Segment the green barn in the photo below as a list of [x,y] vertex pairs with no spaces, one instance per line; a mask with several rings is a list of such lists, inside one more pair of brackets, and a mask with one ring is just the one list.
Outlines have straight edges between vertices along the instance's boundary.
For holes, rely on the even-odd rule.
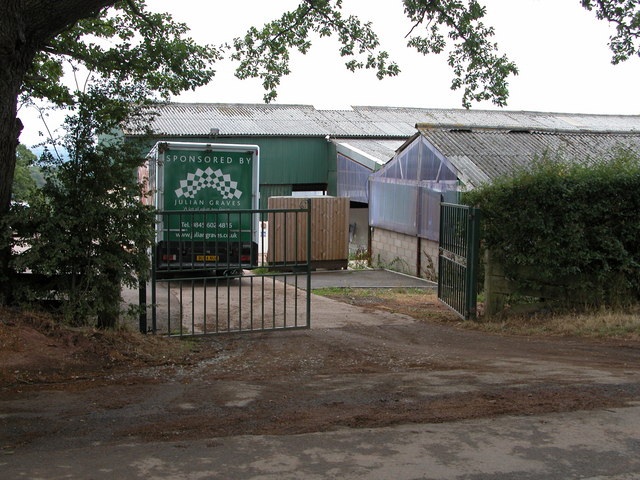
[[[261,208],[265,208],[268,197],[279,196],[321,194],[345,196],[345,188],[340,188],[338,178],[338,157],[351,159],[356,169],[362,167],[365,173],[371,173],[394,155],[394,150],[415,132],[415,120],[407,121],[403,120],[397,125],[386,124],[373,118],[358,106],[349,111],[318,110],[307,105],[223,104],[172,103],[159,107],[159,114],[151,125],[154,139],[149,146],[156,141],[190,141],[195,142],[255,144],[260,147],[261,160],[260,175]],[[366,190],[366,175],[360,186]],[[127,136],[136,137],[135,132],[127,132]],[[343,172],[352,171],[352,168],[342,168]],[[365,203],[354,199],[356,203]]]

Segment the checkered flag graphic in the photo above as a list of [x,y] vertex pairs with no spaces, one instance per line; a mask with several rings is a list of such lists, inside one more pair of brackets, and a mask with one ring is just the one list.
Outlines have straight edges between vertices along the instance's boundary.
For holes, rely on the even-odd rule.
[[198,168],[195,173],[188,173],[187,178],[180,181],[180,188],[176,189],[175,193],[177,197],[194,198],[199,191],[204,188],[212,188],[218,191],[222,195],[223,199],[238,199],[243,195],[241,191],[237,189],[237,182],[231,180],[230,174],[223,174],[220,169],[214,171],[209,167],[205,170]]

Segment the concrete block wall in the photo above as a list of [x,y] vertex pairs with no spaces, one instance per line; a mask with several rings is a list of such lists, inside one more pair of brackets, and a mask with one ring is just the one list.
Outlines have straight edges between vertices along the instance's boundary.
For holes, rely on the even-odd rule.
[[[437,279],[438,243],[433,241],[375,227],[373,231],[371,244],[372,256],[372,263],[374,267],[380,267],[432,280]],[[420,272],[418,272],[418,247],[420,247]]]

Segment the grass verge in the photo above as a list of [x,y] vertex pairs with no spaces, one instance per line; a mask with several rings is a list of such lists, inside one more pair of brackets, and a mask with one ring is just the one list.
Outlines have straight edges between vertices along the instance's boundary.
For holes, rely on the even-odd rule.
[[380,289],[325,288],[313,290],[313,293],[354,305],[409,315],[417,320],[449,325],[461,328],[500,334],[536,336],[571,336],[591,338],[608,338],[640,340],[640,305],[624,310],[611,310],[603,309],[580,312],[546,313],[507,316],[491,319],[482,317],[477,321],[465,321],[452,312],[437,299],[437,293],[431,290],[404,288]]

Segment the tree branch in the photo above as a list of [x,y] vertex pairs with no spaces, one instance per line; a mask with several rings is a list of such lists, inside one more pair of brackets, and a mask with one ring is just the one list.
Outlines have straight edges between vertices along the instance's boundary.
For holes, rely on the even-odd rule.
[[55,8],[51,8],[50,1],[44,0],[22,0],[22,16],[29,20],[25,24],[26,35],[30,40],[32,45],[39,47],[55,36],[73,26],[78,20],[94,16],[97,11],[103,8],[114,4],[117,0],[57,0]]
[[57,55],[67,57],[70,59],[78,60],[86,64],[91,64],[94,59],[89,55],[84,55],[80,52],[76,52],[66,51],[54,48],[50,45],[46,45],[41,48],[41,51],[54,55]]
[[624,31],[626,35],[637,38],[640,38],[640,31],[634,31],[629,24],[624,22],[621,15],[616,13],[611,7],[605,0],[596,0],[602,14],[603,19],[615,24],[618,32]]
[[148,16],[143,13],[138,7],[133,0],[125,0],[126,3],[129,7],[133,13],[135,15],[139,18],[146,22],[148,25],[154,28],[157,26],[150,20]]
[[275,41],[286,34],[292,31],[303,23],[302,20],[309,13],[310,13],[313,7],[309,3],[307,0],[304,1],[307,3],[307,10],[301,15],[297,15],[297,21],[291,24],[286,28],[279,31],[275,36],[271,37],[271,41]]
[[[464,43],[468,42],[470,40],[468,35],[465,34],[464,30],[461,29],[459,25],[452,16],[449,15],[443,8],[436,5],[435,2],[431,2],[433,7],[441,16],[445,21],[449,27],[454,29],[457,33],[458,37],[462,39]],[[489,69],[494,66],[489,64],[485,60],[484,55],[480,55],[474,60],[480,60],[480,63],[485,67]]]

